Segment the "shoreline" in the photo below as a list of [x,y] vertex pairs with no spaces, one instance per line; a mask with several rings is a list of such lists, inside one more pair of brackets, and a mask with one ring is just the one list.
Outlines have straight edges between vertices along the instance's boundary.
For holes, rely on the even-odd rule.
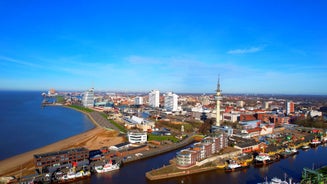
[[98,149],[103,146],[109,146],[117,144],[123,142],[123,137],[118,137],[119,133],[113,130],[109,130],[102,127],[93,119],[90,114],[77,109],[73,108],[63,105],[54,105],[67,108],[78,111],[86,115],[95,126],[92,128],[86,131],[58,141],[41,147],[36,149],[19,154],[5,159],[0,161],[0,177],[11,176],[24,176],[34,174],[35,170],[33,159],[33,155],[43,153],[63,150],[72,148],[81,147],[85,147],[90,150],[94,149]]

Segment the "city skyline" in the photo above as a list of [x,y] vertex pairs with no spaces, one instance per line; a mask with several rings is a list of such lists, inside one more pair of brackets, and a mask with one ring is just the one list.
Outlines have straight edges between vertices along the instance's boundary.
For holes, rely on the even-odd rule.
[[86,90],[93,87],[97,90],[110,91],[136,91],[145,92],[154,89],[179,93],[215,93],[218,73],[223,93],[292,94],[308,94],[327,95],[327,64],[326,39],[327,26],[324,22],[327,5],[326,1],[254,1],[249,2],[230,1],[226,2],[206,1],[197,2],[189,1],[91,1],[43,1],[33,0],[25,1],[0,1],[0,76],[1,90],[46,90],[53,88],[60,90]]

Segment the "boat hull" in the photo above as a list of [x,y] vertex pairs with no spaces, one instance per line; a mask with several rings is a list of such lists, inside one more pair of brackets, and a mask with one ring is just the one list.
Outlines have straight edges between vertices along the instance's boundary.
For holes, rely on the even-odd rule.
[[242,166],[235,168],[230,168],[226,167],[225,170],[225,172],[231,172],[238,171],[249,168],[251,166],[248,165],[246,166]]

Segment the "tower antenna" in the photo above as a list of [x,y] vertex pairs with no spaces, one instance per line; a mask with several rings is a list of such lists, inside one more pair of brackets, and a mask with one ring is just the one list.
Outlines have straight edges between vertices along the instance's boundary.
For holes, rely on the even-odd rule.
[[215,100],[216,98],[216,126],[220,126],[220,102],[222,99],[221,92],[222,90],[220,88],[220,75],[219,73],[218,78],[217,86]]

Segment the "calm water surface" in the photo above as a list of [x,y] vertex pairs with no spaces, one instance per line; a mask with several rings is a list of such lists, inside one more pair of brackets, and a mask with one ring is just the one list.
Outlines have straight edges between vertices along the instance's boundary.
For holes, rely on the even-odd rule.
[[48,107],[42,108],[41,105],[42,99],[41,92],[5,91],[0,91],[0,141],[0,160],[41,147],[86,131],[94,127],[94,126],[87,116],[77,111],[61,107]]

